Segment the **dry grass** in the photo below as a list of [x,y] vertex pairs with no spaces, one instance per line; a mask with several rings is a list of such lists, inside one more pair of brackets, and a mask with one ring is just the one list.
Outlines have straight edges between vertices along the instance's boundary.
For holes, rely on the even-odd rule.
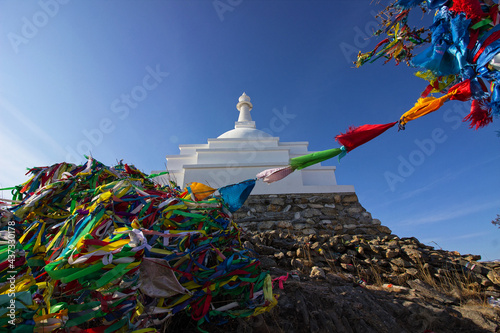
[[487,305],[487,299],[481,289],[481,285],[477,283],[472,272],[465,269],[457,269],[454,267],[445,264],[440,272],[433,273],[430,269],[431,266],[427,263],[423,263],[421,260],[417,260],[415,268],[419,271],[415,277],[421,280],[440,292],[460,299],[461,303],[467,303],[471,301],[481,304]]
[[379,266],[374,266],[373,263],[370,263],[369,281],[372,281],[372,285],[373,284],[380,287],[381,286],[383,285],[382,275],[381,274],[381,270]]
[[323,252],[323,256],[325,259],[329,267],[332,271],[337,272],[340,268],[334,264],[338,261],[338,257],[334,255],[334,253],[330,250]]
[[311,261],[311,252],[310,243],[308,242],[303,244],[302,245],[301,247],[304,253],[304,258],[309,261]]
[[[416,258],[414,267],[418,271],[416,275],[412,276],[408,274],[404,274],[398,275],[398,284],[404,286],[408,280],[419,279],[441,293],[460,299],[461,303],[467,303],[471,302],[487,306],[487,298],[482,291],[482,286],[476,280],[473,273],[464,268],[462,269],[455,267],[450,263],[445,263],[438,274],[430,264]],[[358,263],[354,258],[352,263],[355,268],[354,275],[368,283],[379,287],[386,283],[395,283],[392,281],[386,281],[383,274],[391,273],[391,270],[386,270],[381,266],[370,263],[369,268],[365,268]],[[338,264],[338,258],[330,251],[324,251],[323,255],[332,272],[343,278],[348,279],[346,273]],[[310,253],[307,259],[310,259]]]
[[[407,287],[406,282],[410,280],[419,279],[440,293],[459,299],[462,304],[469,303],[486,306],[488,303],[486,295],[484,293],[484,288],[477,279],[476,274],[458,264],[443,258],[440,268],[436,268],[421,258],[415,257],[410,257],[411,267],[416,269],[417,273],[412,275],[404,272],[402,267],[399,272],[394,272],[392,267],[383,267],[372,261],[367,265],[352,257],[353,272],[347,272],[340,266],[339,255],[331,250],[322,250],[321,254],[324,258],[331,272],[346,280],[352,279],[353,274],[356,281],[363,280],[368,284],[380,287],[387,283],[396,284]],[[301,244],[301,250],[303,250],[303,258],[309,261],[311,260],[311,251],[309,243]]]

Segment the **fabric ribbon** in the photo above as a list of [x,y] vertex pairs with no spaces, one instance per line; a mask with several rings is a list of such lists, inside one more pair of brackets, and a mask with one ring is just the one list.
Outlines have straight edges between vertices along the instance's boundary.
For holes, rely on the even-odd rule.
[[[230,220],[226,206],[233,212],[245,201],[256,183],[254,179],[220,188],[221,197],[204,198],[200,201],[198,186],[193,186],[191,199],[175,186],[161,186],[132,166],[121,164],[111,168],[89,157],[85,165],[77,166],[66,163],[30,169],[31,176],[28,182],[16,188],[23,189],[24,200],[0,213],[6,222],[13,221],[22,235],[16,243],[15,255],[0,262],[0,282],[14,274],[16,298],[30,300],[25,305],[16,301],[17,317],[25,320],[15,326],[32,331],[52,331],[60,329],[72,329],[93,332],[137,331],[149,332],[157,331],[148,327],[152,323],[160,324],[184,309],[201,325],[206,319],[213,323],[222,318],[255,315],[269,309],[269,299],[254,299],[247,305],[246,301],[254,291],[262,291],[267,273],[261,272],[258,260],[247,256],[239,239],[239,228]],[[141,262],[162,261],[181,294],[162,294],[148,291],[154,309],[148,312],[148,320],[142,320],[145,309],[139,300],[144,298],[139,287]],[[234,297],[238,305],[226,312],[212,313],[212,301],[217,303],[219,298]],[[9,283],[0,288],[0,300],[9,299]],[[0,313],[0,328],[9,330],[6,313]],[[0,241],[0,261],[9,244]],[[95,318],[104,318],[108,324],[99,326]],[[148,282],[162,277],[148,273]],[[0,230],[0,237],[7,238],[7,230]]]
[[350,127],[346,133],[337,135],[335,138],[338,142],[346,148],[347,152],[351,151],[355,148],[371,140],[380,135],[390,128],[394,126],[397,122],[391,122],[393,123],[383,124],[369,125],[369,124],[356,127]]

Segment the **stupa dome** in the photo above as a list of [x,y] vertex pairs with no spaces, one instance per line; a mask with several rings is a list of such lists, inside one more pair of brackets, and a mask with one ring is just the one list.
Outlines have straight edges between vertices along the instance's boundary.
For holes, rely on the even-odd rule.
[[271,135],[261,130],[260,130],[253,128],[236,128],[222,134],[222,135],[218,136],[219,139],[229,138],[234,139],[244,139],[248,138],[257,139],[262,138],[271,137]]

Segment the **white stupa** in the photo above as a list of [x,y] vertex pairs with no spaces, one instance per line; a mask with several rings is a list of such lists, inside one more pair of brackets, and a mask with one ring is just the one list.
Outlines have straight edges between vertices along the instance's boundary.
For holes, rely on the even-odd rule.
[[[309,142],[280,142],[279,138],[257,129],[250,113],[253,107],[249,97],[243,92],[236,107],[239,112],[239,116],[234,128],[213,139],[209,139],[207,144],[179,144],[180,155],[166,155],[169,177],[182,187],[192,182],[199,182],[217,188],[255,178],[256,174],[266,169],[288,166],[290,158],[312,153],[308,149]],[[282,180],[269,184],[258,181],[251,194],[321,193],[331,193],[354,192],[354,185],[337,185],[335,174],[336,167],[317,164],[295,172]],[[163,184],[168,184],[168,176],[164,175],[156,179]]]

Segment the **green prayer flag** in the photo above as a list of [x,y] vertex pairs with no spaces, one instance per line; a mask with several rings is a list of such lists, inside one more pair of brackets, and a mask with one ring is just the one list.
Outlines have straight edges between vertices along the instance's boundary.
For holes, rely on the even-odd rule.
[[339,148],[333,148],[335,149],[330,149],[301,156],[290,159],[290,164],[293,170],[300,170],[309,166],[316,164],[334,157],[342,153],[342,150]]

